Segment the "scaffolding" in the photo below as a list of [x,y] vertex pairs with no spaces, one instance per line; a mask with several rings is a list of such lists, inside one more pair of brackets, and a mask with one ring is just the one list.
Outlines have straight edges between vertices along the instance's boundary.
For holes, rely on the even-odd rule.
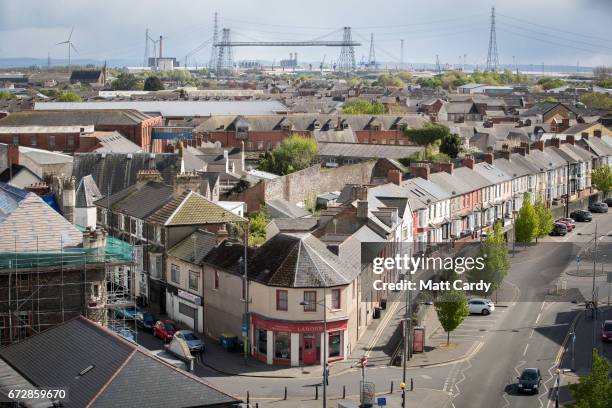
[[[0,252],[0,344],[10,344],[54,326],[79,315],[84,316],[103,325],[117,325],[114,319],[108,319],[110,305],[108,299],[109,295],[114,298],[124,297],[126,306],[132,296],[118,290],[115,284],[109,284],[109,278],[116,275],[117,271],[128,271],[121,290],[131,287],[129,272],[133,269],[133,247],[128,243],[109,236],[105,238],[104,247],[87,247],[84,234],[84,247],[65,247],[63,235],[57,251],[39,250],[39,239],[38,235],[31,251],[17,251],[20,237],[14,236],[14,252]],[[102,230],[89,231],[98,233]],[[1,239],[12,239],[7,236]]]

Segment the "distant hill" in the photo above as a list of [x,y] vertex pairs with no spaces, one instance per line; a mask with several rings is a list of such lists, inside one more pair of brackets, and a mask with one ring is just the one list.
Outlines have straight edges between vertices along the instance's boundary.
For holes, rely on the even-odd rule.
[[[0,58],[0,68],[11,68],[36,66],[47,67],[47,58],[12,57],[10,58]],[[106,64],[110,67],[114,67],[135,66],[142,65],[142,60],[118,59],[109,59]],[[77,59],[71,59],[71,64],[83,66],[90,64],[98,66],[104,65],[104,60],[84,59]],[[51,59],[51,66],[64,66],[68,63],[67,59]]]

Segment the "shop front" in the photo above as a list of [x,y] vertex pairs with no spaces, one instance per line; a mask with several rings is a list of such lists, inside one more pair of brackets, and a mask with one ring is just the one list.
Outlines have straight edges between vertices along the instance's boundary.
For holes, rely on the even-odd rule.
[[328,361],[332,362],[346,359],[348,353],[347,334],[348,319],[343,320],[327,322],[327,331],[325,336],[323,321],[309,322],[283,321],[270,319],[254,314],[252,317],[254,356],[260,360],[272,365],[287,365],[296,366],[321,364],[323,357],[323,346],[327,340]]

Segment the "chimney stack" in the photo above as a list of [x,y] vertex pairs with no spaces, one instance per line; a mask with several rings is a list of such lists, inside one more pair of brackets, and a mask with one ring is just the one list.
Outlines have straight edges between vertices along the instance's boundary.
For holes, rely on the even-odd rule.
[[527,152],[525,147],[516,147],[516,152],[522,156],[526,156]]
[[565,142],[566,143],[573,145],[575,145],[575,139],[573,135],[566,135]]
[[475,161],[471,156],[466,156],[462,161],[463,165],[471,169],[475,168],[474,167]]
[[75,189],[76,179],[73,177],[67,177],[62,180],[62,194],[61,198],[62,208],[62,212],[64,216],[69,222],[74,223],[74,211],[76,198]]
[[454,168],[454,164],[449,162],[437,162],[434,164],[437,171],[443,171],[448,173],[452,175],[453,173]]
[[524,148],[527,155],[530,154],[530,146],[528,142],[521,142],[520,145],[521,148]]
[[387,180],[388,182],[393,183],[397,185],[401,185],[402,178],[402,174],[399,170],[395,169],[391,169],[388,171]]
[[83,233],[83,249],[88,249],[92,250],[97,255],[104,255],[105,251],[107,234],[105,230],[99,227],[96,228],[88,227]]
[[353,185],[352,188],[352,200],[367,200],[368,192],[368,190],[366,186],[358,185]]
[[160,172],[156,169],[144,169],[138,171],[136,179],[138,184],[143,184],[149,181],[156,181],[161,182],[164,180],[163,179]]
[[544,149],[544,141],[540,140],[535,142],[532,145],[533,148],[538,150],[543,151]]
[[19,146],[15,144],[9,144],[7,147],[7,154],[8,164],[9,166],[14,165],[18,165],[19,163]]
[[483,158],[485,162],[492,165],[493,163],[494,155],[491,153],[487,153],[483,155]]
[[368,218],[368,201],[366,200],[358,200],[357,203],[357,218],[360,219],[364,219]]
[[549,139],[550,145],[559,148],[560,146],[560,139],[555,137],[556,138],[553,138]]
[[424,179],[429,180],[430,176],[430,168],[427,164],[423,166],[411,166],[410,171],[415,177],[419,177]]

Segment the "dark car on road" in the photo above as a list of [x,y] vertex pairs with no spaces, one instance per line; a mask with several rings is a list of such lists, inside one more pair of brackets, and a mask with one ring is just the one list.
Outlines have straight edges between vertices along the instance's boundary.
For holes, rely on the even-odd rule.
[[142,313],[142,317],[137,319],[136,322],[137,326],[142,330],[152,332],[157,321],[158,320],[156,316],[150,313]]
[[553,229],[550,233],[551,236],[564,236],[566,235],[568,231],[568,227],[565,223],[561,222],[555,222]]
[[602,325],[602,331],[601,336],[602,342],[612,342],[612,320],[606,320]]
[[595,202],[590,204],[588,208],[590,212],[599,213],[607,213],[608,211],[608,205],[604,202]]
[[612,207],[612,197],[608,198],[602,201],[608,205],[608,207]]
[[592,215],[589,211],[583,210],[575,210],[577,211],[573,211],[570,215],[570,218],[574,219],[575,221],[584,222],[588,222],[592,221]]
[[525,368],[522,372],[521,376],[517,377],[518,383],[518,392],[538,392],[542,379],[541,374],[539,368]]

